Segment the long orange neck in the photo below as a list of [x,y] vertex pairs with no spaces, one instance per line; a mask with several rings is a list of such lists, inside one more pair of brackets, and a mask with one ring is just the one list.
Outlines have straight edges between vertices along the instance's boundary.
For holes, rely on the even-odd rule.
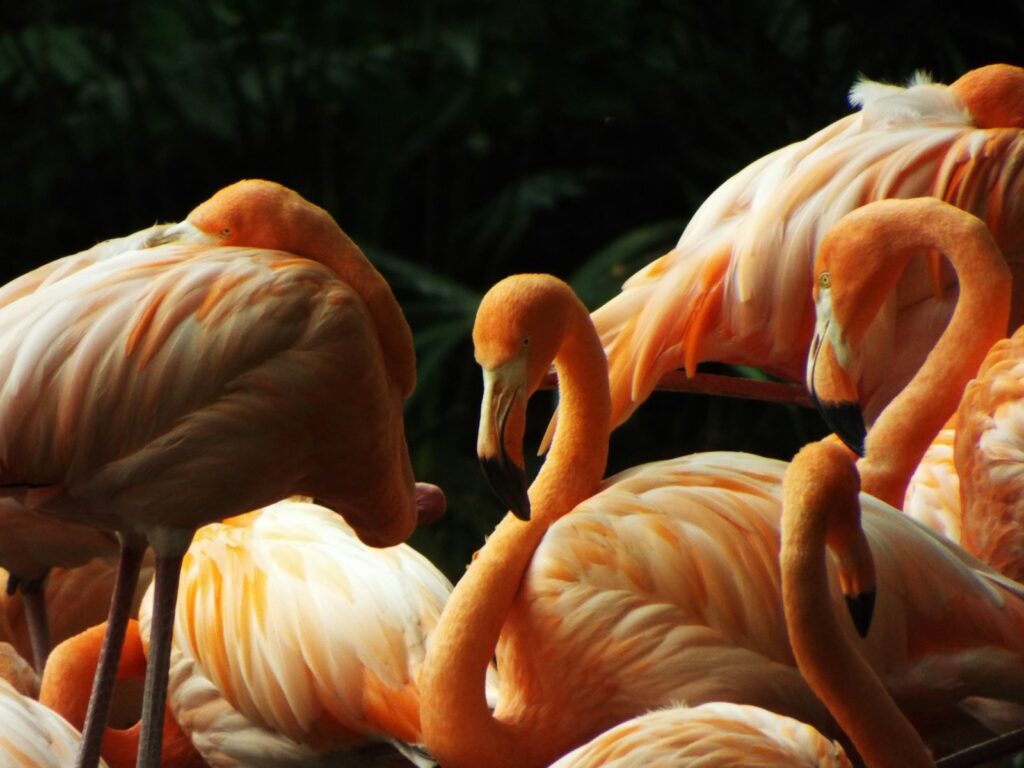
[[[84,631],[58,645],[49,656],[40,689],[39,701],[61,715],[79,730],[83,727],[90,692],[106,627],[105,623]],[[126,728],[106,727],[101,752],[104,759],[111,768],[131,768],[136,764],[141,724],[137,722]],[[199,768],[205,764],[168,710],[165,714],[163,745],[161,763],[182,768]],[[137,622],[132,620],[129,624],[117,674],[117,680],[135,679],[141,682],[145,678],[146,658]]]
[[911,382],[889,403],[869,430],[865,445],[865,457],[858,465],[864,490],[899,508],[912,473],[935,436],[956,409],[967,382],[974,376],[990,346],[1006,335],[1011,295],[1011,277],[1001,253],[981,221],[930,198],[899,202],[870,219],[870,227],[851,228],[847,244],[839,243],[832,257],[833,278],[840,269],[851,275],[852,288],[844,299],[862,304],[860,310],[845,308],[861,318],[873,317],[885,296],[891,293],[913,254],[935,248],[948,258],[959,279],[959,295],[953,315],[942,335]]
[[[824,442],[807,446],[792,462],[785,481],[781,553],[783,600],[790,641],[801,673],[849,737],[868,766],[875,768],[910,768],[934,766],[927,748],[838,622],[828,585],[825,548],[827,540],[837,528],[859,528],[859,519],[840,520],[837,513],[860,514],[855,475],[850,457],[841,447]],[[828,463],[846,462],[845,477],[829,470]]]
[[529,492],[532,510],[532,520],[524,523],[509,515],[497,527],[454,590],[433,635],[421,682],[421,715],[424,741],[432,755],[447,768],[489,766],[494,768],[546,766],[572,745],[555,744],[539,730],[542,724],[498,721],[488,709],[484,694],[485,675],[501,631],[535,549],[549,526],[596,490],[605,470],[611,423],[607,367],[604,355],[588,315],[581,305],[566,334],[555,362],[561,384],[561,414],[551,451]]

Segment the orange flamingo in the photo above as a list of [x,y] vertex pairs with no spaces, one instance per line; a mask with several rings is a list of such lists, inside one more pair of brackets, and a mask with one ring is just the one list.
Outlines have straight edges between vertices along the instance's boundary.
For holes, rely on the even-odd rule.
[[[869,336],[891,335],[893,348],[900,348],[900,329],[876,318],[885,292],[891,289],[913,249],[926,244],[947,255],[959,275],[960,289],[956,310],[935,347],[907,387],[884,408],[868,433],[860,466],[865,490],[903,508],[905,512],[955,541],[999,571],[1017,580],[1024,578],[1024,536],[1020,524],[1015,458],[1020,458],[1014,416],[1021,391],[1016,365],[1024,350],[1024,332],[1003,339],[1009,308],[1009,278],[997,247],[981,222],[967,213],[933,199],[876,202],[849,214],[852,226],[843,230],[851,242],[826,237],[817,262],[815,300],[820,315],[809,370],[809,385],[825,403],[826,416],[856,408],[867,366],[863,349]],[[898,236],[911,239],[894,259],[890,253],[898,232],[913,232]],[[853,253],[872,253],[884,242],[886,258],[854,258]],[[859,425],[847,437],[850,446],[861,451]]]
[[[875,594],[873,561],[859,521],[858,475],[849,454],[829,440],[804,447],[796,456],[785,473],[780,561],[786,621],[798,666],[811,687],[828,706],[867,764],[875,768],[904,768],[934,766],[928,750],[850,638],[848,629],[837,620],[829,585],[826,548],[833,550],[839,564],[839,579],[849,599],[870,607]],[[808,725],[755,707],[717,702],[693,708],[676,708],[654,712],[620,724],[556,762],[551,768],[627,767],[654,764],[721,766],[748,765],[755,757],[761,766],[792,766],[851,765],[842,750]],[[871,609],[858,614],[869,618]]]
[[[978,214],[990,229],[1015,273],[1019,275],[1024,236],[1024,69],[1000,64],[970,71],[949,87],[918,78],[906,89],[863,81],[852,89],[851,99],[863,109],[830,125],[805,140],[779,150],[751,164],[716,190],[694,215],[674,249],[626,281],[622,293],[594,312],[595,323],[608,353],[613,396],[613,422],[618,425],[647,397],[664,373],[683,366],[692,376],[699,361],[710,360],[752,365],[794,381],[801,380],[815,321],[810,297],[814,256],[824,235],[844,214],[872,200],[931,195]],[[951,307],[951,276],[917,257],[886,307],[907,329],[907,347],[895,359],[878,350],[877,378],[867,383],[886,400],[907,381],[940,331]],[[1024,298],[1016,296],[1015,325],[1024,320]]]
[[[522,514],[533,507],[529,522],[505,517],[455,588],[435,631],[421,681],[421,717],[425,746],[444,766],[542,766],[611,726],[650,709],[679,702],[727,701],[757,705],[835,733],[835,724],[797,671],[785,630],[778,560],[783,462],[737,453],[700,454],[636,467],[601,482],[611,423],[604,353],[585,309],[565,284],[547,276],[518,276],[498,283],[482,301],[474,330],[477,360],[484,369],[485,389],[478,449],[503,500]],[[890,585],[880,599],[863,653],[902,707],[915,717],[940,711],[947,731],[961,697],[972,695],[1018,702],[1024,690],[1024,604],[1016,593],[974,572],[978,562],[867,496],[862,514],[880,582]],[[547,460],[526,496],[521,467],[526,405],[553,359],[561,381],[561,416]],[[493,715],[484,697],[484,674],[496,648],[503,681]],[[954,675],[956,685],[927,683],[938,668]],[[833,578],[832,603],[844,604]]]
[[[826,419],[853,449],[865,456],[859,466],[864,490],[900,508],[909,479],[929,445],[956,409],[968,380],[976,373],[990,345],[1006,335],[1011,277],[991,236],[980,219],[933,198],[877,201],[850,213],[824,239],[815,264],[814,301],[818,318],[807,364],[807,385]],[[884,315],[884,305],[915,251],[932,247],[946,256],[960,278],[959,296],[948,325],[909,384],[884,406],[865,438],[859,414],[869,397],[871,370],[878,367],[868,349],[886,348],[897,358],[909,344],[903,327]]]
[[[373,550],[358,541],[353,530],[332,511],[296,498],[199,529],[184,559],[171,658],[169,706],[207,762],[217,766],[332,765],[357,760],[367,765],[398,757],[388,742],[419,763],[424,762],[411,746],[420,740],[418,680],[430,634],[451,591],[451,583],[425,558],[407,545]],[[148,622],[148,601],[139,616],[145,636]]]
[[[832,550],[838,562],[839,579],[848,601],[855,601],[857,615],[871,614],[876,598],[876,584],[872,552],[860,523],[859,477],[853,459],[845,449],[828,439],[804,447],[795,457],[784,475],[781,562],[783,600],[793,651],[801,672],[849,737],[866,763],[874,768],[905,768],[934,766],[934,762],[921,739],[835,617],[827,567],[826,550]],[[882,581],[882,593],[891,587]]]
[[122,558],[108,625],[109,641],[101,658],[83,738],[81,765],[95,765],[135,577],[146,544],[156,552],[154,621],[143,710],[139,766],[152,768],[158,761],[177,576],[183,554],[196,527],[299,492],[322,498],[347,518],[365,541],[379,547],[404,540],[416,524],[414,484],[402,426],[402,402],[414,386],[415,364],[410,331],[386,282],[325,211],[271,182],[245,181],[224,189],[142,249],[106,258],[43,285],[0,309],[0,411],[0,485],[29,507],[59,518],[120,532]]
[[[75,727],[81,727],[85,720],[87,703],[93,675],[96,669],[106,629],[105,623],[90,628],[58,644],[43,675],[39,697],[40,702],[65,718]],[[111,720],[119,724],[105,728],[102,745],[102,757],[111,768],[132,768],[135,764],[140,737],[141,724],[138,720],[138,699],[130,697],[120,702]],[[161,764],[180,768],[202,768],[206,766],[170,713],[166,711],[163,719]],[[146,668],[146,657],[137,621],[131,620],[127,626],[124,645],[117,671],[117,681],[143,681]]]

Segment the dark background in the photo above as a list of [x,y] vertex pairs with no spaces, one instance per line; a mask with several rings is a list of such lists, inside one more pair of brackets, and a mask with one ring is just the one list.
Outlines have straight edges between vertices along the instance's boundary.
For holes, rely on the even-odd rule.
[[[690,214],[715,187],[752,160],[849,113],[845,94],[858,75],[900,83],[920,68],[949,83],[969,68],[998,61],[1024,64],[1024,3],[846,2],[839,0],[718,0],[714,3],[637,0],[403,1],[299,3],[289,0],[5,3],[0,15],[0,277],[7,279],[36,265],[159,221],[178,220],[217,189],[244,176],[277,179],[329,210],[393,282],[417,336],[421,383],[406,415],[417,474],[446,488],[451,508],[445,522],[417,534],[414,542],[453,577],[503,512],[483,483],[473,452],[481,386],[467,337],[479,295],[496,280],[515,271],[548,271],[571,280],[591,308],[606,300],[636,268],[673,245]],[[816,415],[794,408],[661,393],[613,436],[612,470],[648,460],[708,449],[748,450],[788,459],[800,444],[824,433]],[[533,408],[531,440],[538,440],[553,399],[545,394]]]

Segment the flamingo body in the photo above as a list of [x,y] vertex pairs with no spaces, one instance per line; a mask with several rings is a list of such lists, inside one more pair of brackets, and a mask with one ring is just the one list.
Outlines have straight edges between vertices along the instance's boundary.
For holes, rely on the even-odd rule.
[[[834,723],[795,667],[782,610],[778,560],[783,462],[737,453],[706,453],[640,466],[605,480],[600,491],[552,526],[536,551],[515,604],[504,626],[498,652],[504,682],[495,717],[524,718],[547,732],[555,721],[576,734],[582,723],[602,729],[656,706],[726,701],[756,705],[809,723],[825,733],[836,733]],[[890,507],[865,494],[861,497],[863,524],[875,558],[880,595],[863,653],[905,711],[926,720],[931,710],[955,708],[965,685],[986,698],[1021,700],[1003,675],[1018,679],[1024,644],[1017,633],[1024,624],[1024,606],[1019,598],[974,572],[979,562],[892,511]],[[830,586],[835,610],[845,611],[833,560],[829,562]],[[846,621],[849,637],[855,637],[852,623]]]
[[[642,465],[601,481],[611,425],[609,393],[599,372],[606,362],[585,309],[566,284],[546,276],[524,275],[504,280],[484,296],[473,336],[485,381],[478,449],[493,486],[510,505],[525,504],[531,510],[528,522],[508,516],[500,523],[453,592],[435,632],[423,677],[423,729],[427,747],[445,766],[543,766],[607,728],[656,707],[723,701],[756,705],[806,722],[827,734],[838,730],[796,667],[783,611],[779,560],[784,462],[738,453],[706,453]],[[965,696],[1023,702],[1024,604],[1018,592],[970,556],[870,496],[861,496],[863,526],[874,556],[879,598],[864,655],[887,689],[910,716],[926,721],[938,711],[947,733]],[[521,477],[526,400],[539,385],[553,357],[560,381],[561,415],[549,455],[525,500],[514,478]],[[496,646],[502,678],[497,707],[491,715],[483,697],[484,672]],[[835,559],[829,559],[826,591],[833,610],[846,612]],[[840,631],[854,639],[854,623],[847,617]]]
[[551,768],[638,768],[644,766],[702,766],[709,768],[743,765],[755,768],[848,768],[851,764],[839,745],[825,738],[808,725],[755,707],[721,702],[714,702],[691,708],[679,707],[655,711],[619,724],[553,763]]
[[[22,496],[29,506],[72,521],[141,533],[159,529],[178,539],[205,522],[272,501],[286,487],[328,499],[391,542],[409,533],[412,477],[408,461],[391,461],[390,456],[402,456],[401,396],[383,374],[379,342],[367,330],[367,314],[358,296],[321,264],[273,251],[169,245],[121,254],[99,262],[0,310],[5,330],[0,340],[3,378],[0,478],[29,486]],[[380,510],[398,510],[385,523],[359,511],[373,501]],[[300,424],[308,428],[313,439],[295,443]],[[354,462],[366,467],[361,472],[338,472]],[[216,484],[194,482],[197,476],[217,477]],[[259,418],[260,430],[248,427]]]
[[[807,138],[757,160],[718,188],[695,213],[674,249],[630,278],[619,295],[594,312],[594,320],[609,357],[615,423],[621,423],[652,390],[663,373],[682,366],[692,373],[700,361],[709,360],[756,366],[790,380],[801,380],[815,319],[810,297],[814,256],[824,234],[850,210],[878,199],[935,196],[978,215],[988,225],[1015,274],[1020,274],[1024,229],[1022,200],[1024,137],[1019,124],[1024,112],[1020,99],[1003,98],[1008,108],[997,112],[984,94],[990,86],[1005,94],[1024,93],[1024,69],[996,64],[970,72],[949,88],[919,76],[907,89],[864,82],[853,88],[852,99],[861,109]],[[952,274],[933,275],[921,258],[902,278],[886,312],[899,321],[909,342],[898,357],[885,347],[872,352],[886,364],[869,384],[869,396],[887,400],[908,379],[948,319],[954,295]],[[1022,322],[1021,300],[1015,296],[1015,323]]]
[[[171,664],[168,703],[211,767],[368,764],[397,756],[383,742],[414,744],[420,740],[418,680],[430,635],[452,588],[447,579],[421,555],[407,546],[371,550],[359,541],[351,527],[331,511],[306,501],[288,500],[199,529],[183,563]],[[143,608],[143,632],[147,632],[148,604]]]

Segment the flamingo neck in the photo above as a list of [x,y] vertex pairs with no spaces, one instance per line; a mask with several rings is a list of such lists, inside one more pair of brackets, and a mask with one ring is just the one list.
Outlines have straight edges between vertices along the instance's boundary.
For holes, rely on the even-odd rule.
[[888,296],[914,253],[932,247],[947,256],[959,279],[959,296],[949,323],[917,373],[905,388],[887,405],[871,427],[865,442],[865,457],[859,464],[863,490],[900,509],[909,480],[929,445],[955,411],[968,381],[975,375],[990,346],[1006,335],[1011,297],[1011,279],[1004,259],[981,222],[957,212],[953,218],[930,215],[894,217],[874,232],[879,241],[896,247],[896,256],[880,262],[888,274],[881,278]]
[[579,304],[555,361],[561,385],[560,417],[550,453],[530,490],[532,519],[525,523],[509,515],[499,524],[455,588],[432,637],[421,681],[421,713],[424,743],[440,764],[453,768],[488,765],[494,768],[545,766],[574,745],[543,731],[543,722],[498,721],[487,707],[484,693],[485,675],[503,627],[533,554],[550,525],[595,491],[605,471],[611,427],[611,405],[605,357],[589,317]]
[[353,241],[335,224],[332,230],[311,241],[309,256],[327,266],[359,294],[366,306],[377,332],[386,366],[404,397],[409,397],[415,385],[415,355],[411,330],[388,283]]
[[[106,627],[105,623],[86,630],[58,645],[49,656],[41,684],[39,701],[66,719],[72,725],[81,731],[85,721],[88,701]],[[104,732],[101,753],[109,768],[133,768],[136,764],[141,726],[138,721],[126,728],[107,727]],[[163,763],[181,768],[196,768],[205,764],[168,710],[164,719],[164,743],[161,758]],[[137,621],[131,620],[126,631],[125,644],[120,658],[117,676],[118,681],[129,679],[143,681],[146,668],[146,657]]]
[[[830,593],[826,561],[826,539],[837,528],[849,531],[852,525],[859,531],[859,520],[841,520],[836,513],[842,510],[859,510],[854,482],[844,488],[825,487],[828,483],[818,467],[798,463],[799,456],[791,466],[785,487],[780,558],[784,609],[792,649],[801,673],[851,740],[866,764],[878,768],[914,768],[934,765],[925,745],[839,623]],[[853,461],[839,448],[831,446],[834,460]],[[839,503],[836,498],[845,491],[847,496],[853,495],[852,503]]]

